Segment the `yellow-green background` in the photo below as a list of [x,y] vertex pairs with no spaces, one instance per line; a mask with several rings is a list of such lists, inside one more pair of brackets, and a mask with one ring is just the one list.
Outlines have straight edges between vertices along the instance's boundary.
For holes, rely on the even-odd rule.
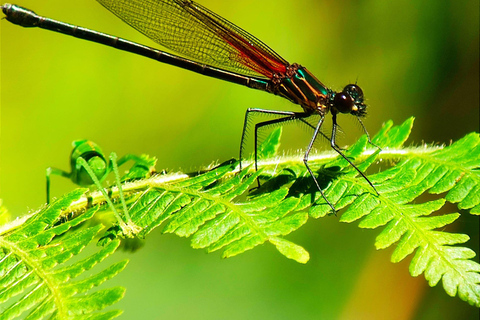
[[[238,156],[238,148],[245,109],[249,107],[300,111],[298,107],[278,97],[206,77],[117,50],[40,29],[24,29],[1,19],[1,119],[0,196],[14,216],[36,209],[45,202],[45,167],[52,166],[68,169],[72,141],[81,138],[93,139],[107,152],[116,151],[119,155],[147,153],[158,158],[158,169],[193,171],[216,160],[223,161]],[[286,59],[304,65],[328,86],[338,90],[348,83],[358,81],[366,95],[369,111],[365,124],[373,135],[388,118],[399,124],[412,115],[417,117],[410,142],[447,143],[479,128],[479,1],[383,1],[255,0],[233,1],[205,0],[201,3],[244,28],[267,43]],[[128,287],[127,295],[118,306],[125,309],[124,319],[199,319],[476,319],[479,311],[456,298],[449,298],[440,286],[430,289],[422,276],[414,279],[408,275],[408,260],[394,266],[388,261],[392,250],[375,251],[373,244],[378,231],[361,230],[354,224],[341,224],[334,216],[309,223],[288,238],[304,246],[311,254],[311,261],[304,266],[284,258],[269,244],[231,259],[221,260],[218,253],[207,255],[202,251],[191,249],[187,240],[155,231],[147,239],[145,247],[131,257],[127,270],[111,282]],[[21,0],[20,4],[44,15],[158,47],[92,0],[71,1],[51,0]],[[451,231],[470,233],[474,237],[468,244],[478,252],[478,220],[463,214]],[[283,140],[287,150],[304,148],[309,140],[304,131],[290,125]],[[344,132],[339,141],[349,143],[362,133],[349,116],[341,116],[339,120]],[[54,177],[52,193],[58,196],[75,187],[70,182]]]

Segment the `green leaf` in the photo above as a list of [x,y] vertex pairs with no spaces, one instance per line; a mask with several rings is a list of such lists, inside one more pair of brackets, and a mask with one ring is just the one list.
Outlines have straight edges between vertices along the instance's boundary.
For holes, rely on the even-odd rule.
[[[376,182],[380,196],[376,197],[367,192],[356,199],[340,219],[344,222],[351,222],[362,218],[359,226],[363,228],[374,228],[385,226],[377,238],[375,244],[378,249],[386,248],[398,242],[397,246],[392,255],[392,262],[399,262],[411,253],[415,253],[410,265],[410,273],[414,276],[424,273],[429,285],[434,286],[442,279],[445,291],[452,296],[458,294],[460,298],[478,307],[480,306],[480,265],[470,259],[475,256],[474,252],[464,247],[455,247],[451,246],[465,243],[470,238],[466,235],[433,230],[452,224],[461,214],[455,213],[432,216],[444,206],[445,200],[459,204],[459,208],[472,208],[471,213],[477,214],[480,200],[478,196],[480,159],[479,154],[480,140],[478,134],[470,134],[452,145],[434,150],[425,147],[400,150],[385,150],[385,153],[398,153],[393,159],[401,161],[392,168],[374,175],[370,176],[372,182]],[[436,193],[448,192],[445,198],[423,203],[413,203],[417,197],[425,192]]]
[[63,319],[96,318],[101,319],[111,319],[119,315],[120,311],[101,312],[102,310],[118,301],[124,294],[124,288],[107,289],[91,293],[91,289],[98,286],[124,269],[126,261],[119,262],[102,271],[91,274],[81,280],[75,280],[93,268],[116,250],[119,244],[117,239],[89,256],[71,264],[66,264],[70,259],[83,251],[102,229],[102,225],[88,226],[77,228],[93,217],[98,208],[92,208],[70,221],[65,221],[61,210],[70,206],[85,193],[85,189],[78,189],[68,194],[32,215],[22,224],[9,229],[5,227],[0,235],[0,302],[2,306],[0,319],[13,319],[20,316],[30,319],[38,319],[48,317]]
[[309,254],[304,248],[293,243],[287,240],[280,238],[274,237],[270,240],[282,254],[289,258],[297,261],[303,263],[307,263],[310,258]]
[[276,127],[263,143],[259,146],[257,151],[258,155],[258,159],[264,159],[271,158],[277,155],[278,150],[280,146],[280,140],[282,132],[282,127]]
[[135,161],[134,164],[122,178],[121,182],[128,181],[139,179],[149,178],[155,170],[155,167],[157,160],[155,157],[151,157],[145,154],[143,154],[138,158],[142,161]]
[[[403,147],[413,126],[413,117],[396,127],[390,120],[371,140],[383,149],[378,149],[364,136],[344,152],[364,173],[377,163],[385,164],[367,175],[379,194],[336,152],[312,153],[309,163],[329,201],[341,212],[340,221],[349,223],[359,220],[359,227],[373,229],[381,227],[375,243],[377,250],[396,245],[391,261],[398,262],[413,254],[409,269],[413,277],[423,274],[430,285],[436,285],[441,279],[447,295],[455,295],[475,306],[480,306],[480,265],[472,259],[476,253],[462,245],[470,238],[466,235],[445,232],[444,228],[453,223],[461,214],[453,212],[445,214],[437,213],[447,201],[458,204],[459,209],[470,209],[469,214],[478,214],[480,206],[479,190],[480,180],[480,136],[475,132],[448,146],[433,146]],[[205,249],[209,252],[223,250],[222,257],[232,257],[264,243],[271,243],[283,256],[305,264],[310,257],[305,249],[284,238],[306,223],[309,217],[318,218],[328,215],[331,210],[314,184],[302,161],[303,155],[276,157],[280,131],[276,131],[261,150],[267,158],[258,162],[260,170],[256,172],[252,165],[239,172],[239,162],[230,161],[202,172],[188,175],[179,173],[158,175],[124,184],[123,188],[133,222],[142,229],[139,236],[143,237],[159,226],[165,232],[191,238],[192,247]],[[91,204],[104,204],[101,193],[91,193],[92,202],[82,198],[74,204],[77,211]],[[441,195],[435,200],[422,203],[417,197],[428,192]],[[38,221],[22,231],[30,237],[43,225]],[[261,187],[249,193],[258,178],[262,181]],[[118,192],[111,191],[112,197],[118,200]],[[63,214],[71,217],[68,207]],[[71,253],[75,254],[76,246],[72,244]],[[36,242],[49,241],[38,238]]]

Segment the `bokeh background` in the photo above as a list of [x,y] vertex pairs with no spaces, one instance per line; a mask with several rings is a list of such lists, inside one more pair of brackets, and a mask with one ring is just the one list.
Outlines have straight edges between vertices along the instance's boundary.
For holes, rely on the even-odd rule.
[[[1,117],[0,198],[15,217],[36,209],[45,202],[45,168],[51,166],[68,169],[72,140],[83,138],[94,140],[107,152],[149,154],[158,157],[158,169],[191,172],[211,163],[237,157],[244,112],[249,107],[283,110],[301,110],[296,106],[278,97],[206,77],[107,47],[39,29],[24,29],[1,19]],[[409,143],[449,143],[479,128],[479,1],[402,1],[250,0],[236,1],[202,0],[202,4],[244,28],[261,39],[289,61],[307,66],[321,81],[335,89],[357,80],[368,100],[369,114],[364,123],[373,135],[388,118],[399,124],[411,116],[417,117]],[[116,306],[125,309],[124,319],[207,319],[478,319],[478,310],[455,298],[448,297],[440,286],[429,288],[422,276],[412,279],[408,273],[409,258],[395,266],[388,261],[392,250],[375,251],[373,244],[378,231],[362,230],[354,224],[342,224],[334,217],[311,221],[289,238],[308,249],[312,258],[306,266],[283,258],[270,244],[224,261],[218,253],[209,254],[189,248],[189,240],[154,232],[148,237],[144,248],[135,254],[120,253],[113,259],[132,258],[127,270],[109,283],[128,287],[126,297]],[[155,47],[159,47],[124,23],[93,0],[68,1],[54,0],[19,0],[19,4],[46,16],[119,36]],[[478,219],[463,213],[451,230],[473,235],[468,245],[478,253]],[[285,150],[303,149],[309,140],[304,130],[289,125],[282,141]],[[344,132],[340,141],[347,144],[353,142],[362,132],[351,118],[343,115],[339,120]],[[75,187],[68,181],[54,177],[52,193],[59,196]],[[446,211],[456,211],[456,206],[449,206]]]

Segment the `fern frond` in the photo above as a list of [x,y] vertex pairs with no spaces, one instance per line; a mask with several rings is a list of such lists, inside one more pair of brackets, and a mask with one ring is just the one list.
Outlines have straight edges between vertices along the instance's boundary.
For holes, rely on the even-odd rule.
[[309,255],[303,248],[279,237],[297,229],[307,221],[307,213],[295,211],[299,199],[287,198],[289,188],[282,188],[271,193],[259,196],[247,202],[233,200],[245,193],[260,173],[246,177],[246,171],[222,181],[226,174],[234,170],[238,166],[236,162],[218,168],[202,175],[186,180],[173,183],[154,183],[137,197],[130,209],[132,218],[137,224],[144,227],[143,234],[147,234],[168,219],[163,231],[185,237],[192,236],[192,247],[197,248],[206,248],[208,252],[223,249],[223,257],[230,257],[243,252],[267,241],[273,243],[283,255],[303,263],[308,261]]
[[[391,258],[392,262],[399,262],[416,250],[410,265],[410,272],[413,277],[423,273],[430,286],[435,286],[442,278],[444,290],[451,296],[458,294],[461,299],[480,308],[480,264],[471,260],[476,253],[466,247],[453,247],[452,245],[462,244],[470,239],[467,235],[450,233],[434,230],[452,223],[461,215],[457,213],[430,216],[443,206],[446,200],[455,203],[459,203],[459,208],[470,209],[472,214],[477,214],[479,208],[480,168],[480,140],[478,134],[472,133],[450,146],[432,151],[410,148],[400,152],[395,152],[401,150],[387,150],[386,152],[399,153],[394,157],[401,160],[397,165],[383,172],[370,176],[373,182],[377,183],[380,196],[377,198],[365,193],[354,200],[340,220],[344,222],[350,222],[363,218],[359,224],[360,228],[375,228],[386,225],[384,229],[377,238],[375,244],[378,250],[399,242]],[[415,199],[426,191],[437,194],[447,192],[446,198],[419,204],[412,203]]]
[[[478,133],[473,133],[449,146],[437,146],[403,147],[414,122],[412,118],[398,127],[389,122],[371,140],[383,150],[372,147],[365,135],[344,152],[364,172],[379,161],[391,166],[367,177],[374,183],[379,195],[373,190],[344,159],[334,152],[319,153],[310,157],[309,164],[316,174],[326,196],[338,210],[346,208],[339,221],[352,222],[361,219],[359,227],[372,229],[385,226],[376,240],[376,247],[381,250],[398,242],[391,259],[396,263],[415,251],[410,267],[410,273],[414,276],[424,273],[430,285],[436,285],[441,279],[448,295],[455,295],[475,306],[480,306],[480,265],[472,260],[476,253],[460,245],[470,239],[465,235],[436,230],[452,223],[459,217],[458,212],[438,216],[437,212],[447,200],[458,204],[459,208],[470,209],[471,215],[479,212],[480,139]],[[331,209],[320,195],[303,164],[301,156],[275,156],[280,132],[276,132],[260,150],[259,155],[268,157],[259,162],[260,170],[256,173],[252,165],[238,173],[238,162],[232,161],[197,174],[165,174],[122,184],[133,222],[142,229],[140,236],[144,236],[159,226],[163,226],[163,231],[191,238],[193,248],[204,248],[208,251],[223,250],[223,257],[234,256],[267,242],[273,244],[284,256],[303,263],[307,262],[310,256],[304,248],[283,238],[305,224],[309,216],[313,218],[325,217]],[[91,193],[91,202],[83,198],[70,205],[65,214],[81,210],[90,204],[104,203],[101,193]],[[434,194],[446,193],[446,197],[424,203],[415,203],[418,197],[427,192]],[[247,191],[258,177],[264,181],[260,188],[246,196]],[[112,198],[118,199],[118,192],[114,187],[111,191]]]
[[92,218],[98,208],[93,208],[67,222],[61,221],[60,212],[85,193],[86,189],[78,189],[68,194],[47,207],[34,214],[18,227],[9,230],[5,228],[0,237],[0,302],[2,307],[0,315],[1,319],[13,319],[21,316],[27,319],[40,319],[49,316],[54,319],[80,319],[95,318],[110,319],[119,315],[121,311],[101,311],[105,308],[113,304],[123,297],[125,289],[117,287],[94,292],[88,292],[94,287],[98,286],[124,269],[127,261],[121,261],[100,272],[79,280],[75,279],[102,261],[118,247],[119,241],[113,241],[94,254],[67,266],[67,261],[82,252],[89,243],[96,237],[103,226],[98,224],[92,227],[78,228],[81,224]]

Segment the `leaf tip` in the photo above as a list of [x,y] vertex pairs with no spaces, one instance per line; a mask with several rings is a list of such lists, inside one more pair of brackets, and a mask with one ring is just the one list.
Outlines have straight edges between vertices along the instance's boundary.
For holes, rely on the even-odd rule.
[[271,243],[275,245],[278,251],[288,258],[304,264],[308,262],[310,258],[309,252],[302,247],[287,240],[278,237],[274,237],[270,239]]

